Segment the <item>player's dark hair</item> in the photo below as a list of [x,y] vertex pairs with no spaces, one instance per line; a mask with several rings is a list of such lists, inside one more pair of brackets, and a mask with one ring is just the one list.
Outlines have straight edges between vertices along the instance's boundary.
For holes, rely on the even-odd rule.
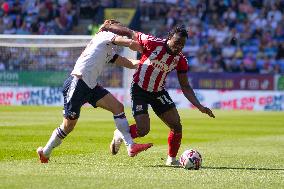
[[167,37],[168,40],[172,38],[174,35],[175,34],[177,34],[183,37],[189,38],[188,33],[184,25],[179,25],[181,26],[177,26],[170,31],[168,35],[168,39]]
[[115,22],[111,23],[113,21],[110,21],[110,23],[104,24],[104,25],[101,30],[102,31],[109,31],[114,33],[118,35],[124,36],[128,36],[126,37],[133,39],[134,33],[134,31],[128,28],[116,23]]

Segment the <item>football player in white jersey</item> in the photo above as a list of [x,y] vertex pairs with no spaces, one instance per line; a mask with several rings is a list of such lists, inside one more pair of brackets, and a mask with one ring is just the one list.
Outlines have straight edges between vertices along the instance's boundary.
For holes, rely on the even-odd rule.
[[[141,51],[141,48],[139,44],[131,39],[120,36],[108,31],[104,31],[104,26],[101,29],[93,38],[77,60],[73,70],[70,75],[65,81],[63,87],[64,104],[63,117],[63,122],[59,127],[55,129],[46,145],[37,149],[37,153],[41,163],[48,163],[52,150],[61,144],[63,139],[74,129],[80,115],[80,110],[83,104],[87,102],[95,108],[100,107],[113,113],[113,115],[116,127],[116,135],[119,135],[126,144],[129,156],[133,157],[142,151],[146,150],[152,146],[152,143],[144,144],[135,144],[129,132],[129,125],[124,112],[124,106],[108,91],[98,84],[97,79],[100,75],[104,67],[111,63],[133,69],[137,67],[138,60],[130,60],[115,53],[113,48],[115,45],[124,46],[136,51]],[[110,146],[113,154],[118,152],[119,145],[113,142]]]

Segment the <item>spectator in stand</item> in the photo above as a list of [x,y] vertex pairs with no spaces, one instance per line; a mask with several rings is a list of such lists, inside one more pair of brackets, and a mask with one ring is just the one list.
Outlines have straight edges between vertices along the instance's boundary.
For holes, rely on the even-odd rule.
[[[229,0],[222,1],[210,0],[167,0],[163,1],[149,0],[140,0],[142,31],[145,33],[151,33],[158,37],[165,37],[165,32],[179,24],[183,24],[190,28],[194,35],[189,42],[185,45],[184,54],[192,57],[196,57],[192,71],[196,71],[212,69],[213,63],[218,61],[221,58],[227,65],[233,65],[234,69],[225,69],[221,66],[225,72],[238,70],[234,66],[239,66],[242,58],[249,53],[256,55],[256,65],[259,70],[263,70],[266,55],[270,57],[277,64],[279,64],[280,72],[284,72],[283,44],[284,40],[284,1]],[[98,0],[82,0],[78,1],[72,0],[0,0],[0,34],[39,34],[43,35],[54,34],[72,34],[72,28],[79,22],[78,17],[91,19],[99,25],[102,21],[102,10],[107,7],[119,7],[123,6],[124,1]],[[204,58],[211,54],[210,62],[202,62],[210,59]],[[236,39],[234,43],[228,44],[232,39]],[[198,54],[204,54],[205,56],[201,58]],[[125,3],[129,5],[130,1]],[[202,69],[197,68],[200,65]],[[150,31],[146,31],[147,27]]]
[[267,74],[272,73],[274,72],[273,68],[274,69],[272,64],[269,58],[266,56],[262,64],[260,65],[262,65],[260,71],[260,73]]
[[[57,34],[68,33],[72,30],[72,25],[77,23],[77,12],[70,0],[65,0],[56,1],[50,0],[16,0],[14,1],[0,2],[1,7],[0,12],[1,17],[3,20],[4,27],[1,23],[0,26],[0,33],[12,34],[16,33],[21,34],[55,34],[54,31],[56,28]],[[65,10],[61,13],[60,10]],[[64,25],[67,19],[66,25]],[[61,28],[64,31],[60,31]]]
[[283,73],[283,71],[281,71],[281,67],[280,64],[275,64],[273,67],[273,71],[276,75],[277,74]]
[[234,27],[236,22],[237,16],[236,12],[230,7],[229,7],[227,11],[223,14],[223,18],[228,26],[230,27]]
[[257,66],[256,62],[254,59],[253,62],[249,65],[246,66],[245,71],[248,73],[259,73],[260,72],[258,67]]
[[217,63],[219,62],[214,62],[211,68],[209,68],[208,72],[213,73],[218,73],[223,72],[223,70],[220,65],[220,64]]
[[276,23],[280,22],[282,18],[282,14],[280,10],[278,10],[275,4],[273,4],[271,5],[271,9],[268,13],[267,16],[267,20],[271,21],[275,21]]
[[276,58],[277,60],[282,59],[284,60],[284,42],[280,43],[279,44],[277,50]]
[[49,15],[49,10],[46,6],[46,3],[43,1],[42,1],[37,5],[38,13],[38,22],[42,22],[44,23],[48,22],[49,18],[48,19]]
[[0,34],[2,34],[4,32],[5,28],[3,21],[3,19],[0,15]]
[[4,2],[0,2],[2,3],[1,6],[3,12],[8,14],[10,10],[10,8],[8,2],[2,1]]
[[[169,27],[173,27],[178,24],[184,24],[195,29],[198,47],[195,52],[191,52],[190,43],[186,44],[184,51],[185,54],[190,54],[190,56],[196,56],[205,49],[205,45],[209,47],[213,62],[218,62],[220,54],[222,59],[230,68],[231,64],[235,69],[225,69],[221,66],[224,71],[245,71],[245,68],[249,68],[253,67],[254,63],[247,67],[246,63],[243,65],[239,63],[244,55],[247,60],[246,54],[252,54],[256,55],[263,54],[259,62],[257,59],[255,71],[260,70],[264,67],[262,58],[269,55],[280,67],[284,67],[284,60],[275,57],[282,56],[278,53],[280,45],[284,40],[284,18],[283,14],[284,8],[284,1],[255,1],[251,0],[229,1],[223,1],[207,0],[195,1],[179,0],[176,4],[165,3],[165,7],[167,7],[168,13],[165,19],[165,26]],[[206,65],[204,58],[197,62],[200,58],[196,58],[194,66],[198,62],[195,67]],[[165,27],[154,27],[152,31],[156,30],[156,34],[160,34],[159,28],[165,29]],[[228,45],[227,42],[234,38],[236,41],[234,44]],[[154,3],[146,2],[149,7],[154,7]],[[150,19],[163,19],[161,15]],[[200,69],[193,68],[192,70],[199,71]],[[232,64],[232,62],[238,62],[236,64]],[[240,66],[240,68],[236,68],[234,66]],[[238,58],[233,61],[234,57]],[[235,53],[232,52],[235,48]],[[144,16],[142,11],[142,17]]]
[[99,0],[81,0],[80,3],[80,14],[82,18],[85,18],[96,19],[97,15],[101,9],[102,8],[101,3],[101,1]]
[[70,31],[72,27],[72,17],[67,10],[65,6],[62,6],[57,13],[56,17],[55,18],[55,29],[56,33],[60,35],[64,35],[68,34],[68,31]]
[[13,22],[11,21],[9,21],[5,27],[4,32],[3,30],[3,34],[15,34],[16,32],[16,30],[13,26]]

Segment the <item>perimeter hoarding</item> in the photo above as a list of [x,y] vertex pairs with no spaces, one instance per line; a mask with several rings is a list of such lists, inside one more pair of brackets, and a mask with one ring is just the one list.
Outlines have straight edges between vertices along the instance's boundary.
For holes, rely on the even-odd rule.
[[[275,90],[274,75],[272,74],[256,74],[240,73],[236,74],[232,73],[188,73],[188,77],[192,87],[195,89],[208,89],[231,90]],[[169,88],[176,89],[180,88],[175,72],[169,74],[166,83],[166,87]]]
[[[267,111],[271,110],[272,111],[284,111],[284,92],[270,91],[240,91],[242,90],[234,91],[212,90],[195,90],[197,98],[199,99],[200,103],[206,106],[214,109],[231,110],[248,110]],[[181,90],[169,90],[169,93],[175,102],[178,108],[194,108],[192,104],[185,98]]]
[[52,71],[45,71],[39,72],[41,71],[21,71],[17,72],[0,72],[0,86],[46,86],[55,87],[62,86],[64,81],[67,77],[68,76],[68,72]]
[[276,75],[277,85],[277,90],[284,91],[284,75],[278,75],[277,77]]
[[[216,109],[231,110],[246,110],[269,111],[267,110],[276,111],[284,111],[284,91],[240,91],[242,90],[234,91],[212,90],[195,90],[197,97],[202,104],[208,107]],[[0,105],[35,105],[58,106],[63,106],[63,98],[61,88],[51,87],[0,87]],[[190,102],[185,98],[181,90],[173,89],[167,90],[178,108],[194,108]],[[108,88],[109,91],[120,101],[124,104],[131,104],[130,99],[126,97],[130,95],[130,91],[122,88]]]

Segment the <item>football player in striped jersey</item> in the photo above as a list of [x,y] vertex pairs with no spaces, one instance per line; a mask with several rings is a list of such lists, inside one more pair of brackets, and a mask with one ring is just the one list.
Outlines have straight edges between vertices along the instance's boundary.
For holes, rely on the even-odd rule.
[[[109,31],[130,37],[139,43],[143,50],[139,64],[133,76],[132,88],[131,89],[132,111],[136,124],[130,126],[130,130],[132,138],[142,137],[148,134],[150,130],[150,120],[148,112],[148,106],[150,104],[156,115],[170,128],[168,139],[168,157],[165,165],[180,165],[176,157],[181,144],[182,134],[182,126],[179,114],[173,101],[164,87],[166,78],[170,71],[177,70],[177,77],[184,95],[199,111],[208,115],[213,118],[215,118],[215,116],[210,109],[201,105],[189,83],[187,75],[188,69],[188,63],[182,51],[188,38],[188,33],[184,26],[177,26],[171,31],[166,39],[162,39],[139,32],[134,31],[114,22],[108,24],[107,27]],[[120,137],[114,136],[114,139]]]

